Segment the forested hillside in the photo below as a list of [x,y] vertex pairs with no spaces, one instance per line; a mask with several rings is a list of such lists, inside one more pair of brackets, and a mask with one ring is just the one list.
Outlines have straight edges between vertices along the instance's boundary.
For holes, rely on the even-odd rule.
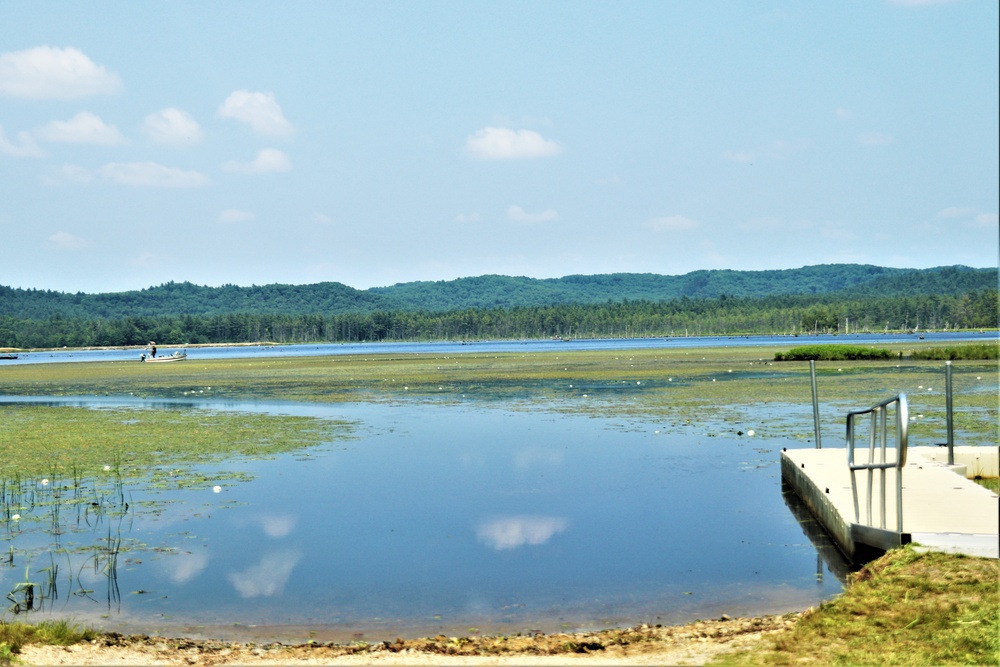
[[549,280],[487,276],[436,283],[410,283],[360,292],[341,284],[200,287],[186,283],[173,283],[135,292],[90,295],[0,288],[0,347],[18,348],[139,345],[153,339],[165,345],[270,341],[282,343],[354,341],[564,337],[611,337],[900,330],[958,328],[995,328],[998,324],[997,270],[960,267],[914,270],[846,265],[832,265],[784,271],[701,271],[681,276],[626,274],[569,277]]
[[575,275],[556,279],[539,279],[490,275],[446,281],[405,283],[361,291],[334,281],[308,285],[223,286],[215,288],[173,282],[138,291],[92,294],[16,289],[0,286],[0,315],[37,320],[56,315],[66,318],[96,318],[153,317],[167,315],[223,315],[227,314],[322,315],[400,310],[447,311],[467,309],[514,308],[571,304],[594,304],[627,300],[660,302],[683,298],[759,298],[783,295],[820,295],[843,292],[867,296],[912,296],[922,294],[956,294],[997,287],[997,270],[955,267],[915,270],[840,264],[767,271],[702,270],[679,276],[640,274]]

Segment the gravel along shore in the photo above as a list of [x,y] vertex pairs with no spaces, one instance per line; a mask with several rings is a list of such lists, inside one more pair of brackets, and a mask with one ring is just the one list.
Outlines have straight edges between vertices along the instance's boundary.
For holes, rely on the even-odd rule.
[[361,665],[376,664],[409,665],[553,665],[576,664],[629,665],[702,665],[715,656],[726,651],[753,646],[765,636],[783,632],[794,626],[801,613],[785,615],[700,621],[681,626],[642,626],[588,633],[468,637],[437,637],[376,643],[287,645],[278,643],[262,644],[176,639],[135,635],[103,634],[93,641],[69,646],[24,646],[18,657],[23,663],[36,666],[63,665]]

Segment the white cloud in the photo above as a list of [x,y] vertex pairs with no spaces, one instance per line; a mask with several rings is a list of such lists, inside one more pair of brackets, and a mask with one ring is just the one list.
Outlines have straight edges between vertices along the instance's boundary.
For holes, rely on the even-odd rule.
[[42,176],[42,182],[47,185],[56,186],[65,183],[75,183],[80,184],[93,182],[94,178],[94,174],[89,170],[78,165],[66,164]]
[[996,230],[998,225],[1000,222],[1000,216],[996,213],[980,213],[973,218],[973,223],[977,226],[981,226],[987,228]]
[[486,160],[501,160],[545,157],[557,155],[561,150],[556,142],[543,138],[539,133],[529,130],[515,130],[507,128],[486,127],[467,137],[465,146],[468,153],[477,159]]
[[729,161],[735,162],[743,164],[748,164],[753,162],[756,156],[752,153],[748,152],[728,151],[723,153],[723,158]]
[[955,0],[888,0],[889,4],[906,7],[914,7],[927,6],[939,4],[949,4]]
[[867,146],[881,146],[891,144],[895,140],[891,136],[878,132],[865,132],[857,137],[857,141],[860,145]]
[[236,161],[229,161],[222,166],[226,171],[239,173],[258,174],[289,171],[292,167],[291,160],[286,154],[279,150],[271,148],[266,148],[259,151],[254,160],[248,163],[243,163]]
[[115,184],[145,187],[182,188],[206,186],[210,183],[209,179],[198,171],[185,171],[180,169],[168,167],[152,162],[133,162],[131,163],[110,163],[100,168],[97,173],[107,181]]
[[143,269],[157,266],[164,262],[167,258],[166,256],[155,254],[149,251],[142,251],[139,255],[128,261],[128,264],[133,267]]
[[477,537],[479,541],[496,550],[508,550],[517,548],[527,545],[540,545],[549,541],[554,535],[564,532],[569,524],[566,518],[538,516],[513,516],[500,518],[485,522],[477,527]]
[[80,112],[68,121],[53,121],[37,129],[34,133],[39,139],[54,143],[71,143],[113,146],[125,143],[125,138],[114,125],[108,125],[98,116],[89,112]]
[[480,219],[480,215],[475,212],[467,214],[463,213],[457,214],[454,219],[456,222],[463,223],[469,223],[478,222]]
[[808,147],[808,142],[801,140],[790,140],[778,139],[752,150],[736,151],[725,151],[721,156],[727,160],[748,165],[758,160],[783,160],[790,159],[794,154],[804,150]]
[[527,212],[519,206],[513,205],[508,208],[507,214],[508,219],[515,222],[528,223],[537,223],[557,220],[559,217],[557,212],[553,209],[549,209],[536,213],[531,213]]
[[143,130],[150,140],[157,144],[173,146],[186,146],[200,143],[203,138],[203,132],[199,124],[186,112],[178,108],[170,107],[157,112],[147,115],[143,124]]
[[286,118],[277,102],[273,93],[252,92],[245,90],[237,90],[230,94],[217,112],[220,117],[234,119],[248,124],[256,133],[273,136],[286,136],[294,133],[294,128]]
[[684,231],[694,229],[700,226],[699,221],[679,215],[673,215],[656,218],[647,221],[646,226],[655,231]]
[[51,235],[47,240],[58,248],[64,250],[79,250],[89,247],[93,244],[86,240],[72,234],[61,231]]
[[255,215],[250,212],[237,209],[224,209],[219,216],[219,222],[226,223],[235,223],[248,221],[254,219]]
[[960,207],[956,207],[948,207],[938,212],[937,216],[943,218],[958,218],[967,217],[975,213],[975,209]]
[[8,140],[2,126],[0,126],[0,155],[5,155],[11,157],[44,157],[45,153],[35,142],[28,132],[20,132],[17,136],[17,143]]
[[230,573],[227,577],[242,598],[269,597],[282,592],[293,570],[301,558],[301,554],[293,551],[280,551],[263,556],[258,564],[247,568],[239,572]]
[[98,94],[110,94],[118,92],[123,85],[117,74],[110,73],[102,66],[97,65],[78,49],[70,47],[63,49],[46,45],[25,50],[0,54],[0,95],[28,99],[71,99]]

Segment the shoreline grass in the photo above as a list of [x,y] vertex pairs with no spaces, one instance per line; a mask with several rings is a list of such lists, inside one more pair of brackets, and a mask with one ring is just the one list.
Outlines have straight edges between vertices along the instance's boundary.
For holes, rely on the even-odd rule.
[[712,664],[788,665],[793,664],[906,665],[941,665],[945,664],[1000,665],[1000,564],[997,560],[927,552],[908,546],[890,552],[853,575],[845,592],[803,615],[791,630],[768,639],[755,649],[723,655]]

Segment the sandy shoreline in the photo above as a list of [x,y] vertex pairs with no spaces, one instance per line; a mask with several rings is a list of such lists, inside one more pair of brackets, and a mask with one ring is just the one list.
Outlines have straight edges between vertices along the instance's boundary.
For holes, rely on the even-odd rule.
[[155,637],[107,633],[90,642],[66,647],[52,646],[25,646],[18,657],[25,663],[38,666],[57,665],[355,665],[378,664],[410,665],[560,665],[577,663],[611,665],[701,665],[720,653],[756,645],[765,637],[789,630],[804,614],[794,613],[786,615],[701,621],[679,626],[649,626],[585,633],[562,633],[506,636],[447,637],[442,635],[428,638],[372,643],[329,644],[317,643],[294,645],[275,643],[262,644]]

